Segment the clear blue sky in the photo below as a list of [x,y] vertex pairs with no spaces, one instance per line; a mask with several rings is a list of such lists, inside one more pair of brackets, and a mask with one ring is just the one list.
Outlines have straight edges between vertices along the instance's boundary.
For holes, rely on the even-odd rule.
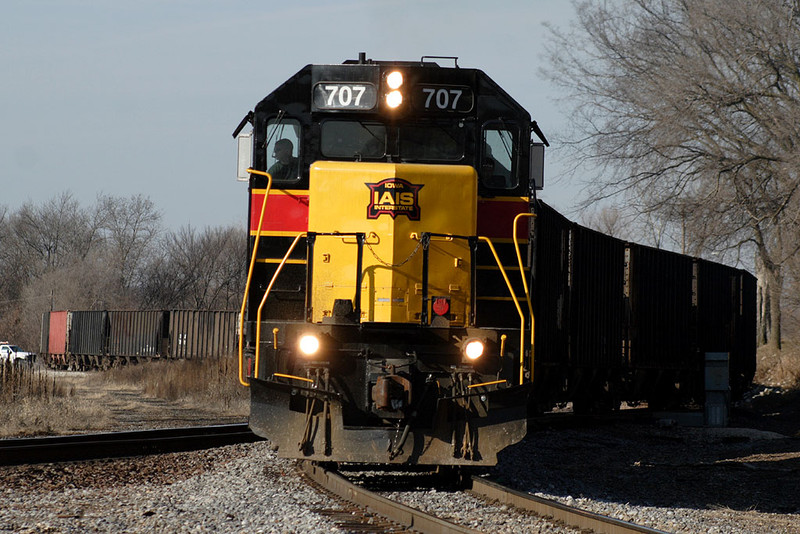
[[[0,204],[14,210],[27,200],[39,204],[68,189],[85,206],[93,205],[98,192],[118,196],[143,194],[151,198],[164,215],[165,226],[174,229],[189,224],[197,228],[245,222],[246,185],[235,181],[236,148],[231,133],[245,113],[269,92],[307,63],[339,63],[364,51],[369,58],[415,60],[424,55],[458,56],[460,66],[483,69],[530,111],[547,135],[565,128],[567,110],[555,108],[554,91],[537,73],[543,61],[544,21],[565,27],[574,13],[567,0],[472,1],[372,0],[309,1],[113,0],[6,0],[0,13]],[[553,181],[559,173],[551,158],[546,170],[548,186],[541,197],[563,210],[571,207],[576,193]]]

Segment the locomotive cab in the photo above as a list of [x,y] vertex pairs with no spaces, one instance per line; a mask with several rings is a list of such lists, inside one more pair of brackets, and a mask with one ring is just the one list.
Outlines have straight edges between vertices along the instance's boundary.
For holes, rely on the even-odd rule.
[[240,163],[249,163],[249,196],[250,264],[243,313],[240,381],[251,388],[251,428],[277,445],[281,456],[345,462],[465,465],[495,464],[498,451],[524,437],[526,402],[532,380],[532,314],[528,288],[532,201],[541,179],[543,149],[530,138],[538,130],[527,112],[480,70],[441,66],[425,57],[419,62],[377,62],[363,57],[340,65],[307,65],[257,105],[241,123],[234,137],[250,122],[253,128],[240,142]]

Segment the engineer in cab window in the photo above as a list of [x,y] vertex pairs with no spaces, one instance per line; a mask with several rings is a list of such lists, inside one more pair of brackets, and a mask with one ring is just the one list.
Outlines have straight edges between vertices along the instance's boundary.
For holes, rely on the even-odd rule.
[[275,181],[287,181],[292,180],[297,177],[298,169],[298,162],[297,158],[293,156],[293,143],[289,139],[283,138],[276,142],[274,148],[273,157],[277,160],[267,171]]

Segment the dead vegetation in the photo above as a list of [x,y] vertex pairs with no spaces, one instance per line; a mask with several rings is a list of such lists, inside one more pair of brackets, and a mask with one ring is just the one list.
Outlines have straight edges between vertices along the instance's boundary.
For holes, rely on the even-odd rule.
[[6,406],[24,399],[40,399],[66,396],[68,392],[63,383],[59,383],[56,379],[40,369],[34,369],[30,364],[5,362],[0,363],[0,404]]
[[73,386],[53,372],[42,368],[25,365],[5,363],[0,366],[0,409],[4,415],[0,419],[0,436],[23,436],[57,434],[96,429],[107,423],[107,415],[103,407],[83,402],[75,396],[75,390]]
[[[121,421],[121,411],[127,420],[138,418],[145,421],[153,416],[149,411],[158,410],[162,421],[168,421],[172,411],[182,414],[176,426],[187,424],[186,414],[196,410],[203,425],[216,414],[222,419],[238,418],[245,421],[248,408],[249,392],[238,384],[238,366],[235,360],[227,358],[211,358],[197,361],[159,361],[88,373],[73,373],[19,365],[7,365],[0,367],[0,411],[0,437],[40,436],[120,429],[126,423]],[[126,397],[126,406],[114,400],[121,396]]]
[[[0,364],[0,437],[40,436],[120,429],[136,419],[144,426],[155,421],[165,425],[175,419],[175,426],[190,424],[206,424],[216,418],[220,421],[247,420],[249,391],[238,383],[238,367],[235,359],[212,358],[202,360],[157,361],[139,365],[124,366],[104,371],[81,373],[58,371],[24,365]],[[765,347],[759,349],[755,381],[760,387],[751,402],[765,408],[773,409],[797,398],[800,390],[800,345],[788,341],[781,352],[771,351]],[[187,413],[196,415],[196,422],[187,421]]]
[[239,405],[248,399],[247,392],[238,382],[238,365],[236,360],[229,358],[212,358],[200,360],[158,361],[143,365],[117,367],[98,375],[98,379],[108,383],[141,387],[144,396],[172,401],[195,402],[202,406],[207,406],[210,402],[217,408],[227,410],[239,408]]
[[782,350],[778,351],[766,346],[759,348],[757,354],[757,368],[754,382],[767,387],[776,387],[788,390],[800,389],[800,347],[796,342],[786,341]]

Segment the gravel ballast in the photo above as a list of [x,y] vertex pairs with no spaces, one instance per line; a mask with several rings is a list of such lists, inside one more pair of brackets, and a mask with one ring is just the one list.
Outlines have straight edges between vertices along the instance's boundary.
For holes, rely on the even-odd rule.
[[[506,450],[491,474],[507,485],[571,505],[670,532],[751,533],[800,533],[797,468],[800,461],[799,441],[755,430],[662,428],[651,425],[616,425],[587,429],[535,430],[521,443]],[[100,461],[1,467],[0,532],[334,532],[338,526],[318,510],[341,510],[341,504],[306,485],[291,461],[278,458],[266,441],[209,450]],[[390,498],[485,532],[577,532],[497,503],[488,503],[463,492],[427,489],[389,493]]]
[[298,532],[322,533],[339,531],[332,521],[309,510],[339,508],[334,501],[310,488],[295,471],[293,462],[277,458],[266,442],[229,446],[207,451],[167,454],[143,458],[0,468],[3,487],[0,491],[0,531],[27,533],[52,532],[233,532],[271,533]]
[[[796,418],[768,416],[744,418],[745,426],[761,426],[761,430],[742,428],[710,429],[660,425],[658,421],[613,424],[584,428],[553,428],[532,426],[527,438],[502,452],[491,475],[508,486],[592,511],[671,532],[750,533],[800,533],[800,438]],[[295,469],[293,461],[279,459],[266,441],[196,452],[165,454],[140,458],[10,467],[0,467],[0,532],[337,532],[336,524],[319,510],[341,510],[341,504],[307,486]],[[391,498],[486,532],[574,532],[566,528],[463,493],[442,490],[394,491]],[[211,414],[187,416],[187,407],[144,398],[134,405],[135,396],[112,391],[109,402],[134,418],[117,420],[108,430],[155,428],[176,420],[205,425]]]

